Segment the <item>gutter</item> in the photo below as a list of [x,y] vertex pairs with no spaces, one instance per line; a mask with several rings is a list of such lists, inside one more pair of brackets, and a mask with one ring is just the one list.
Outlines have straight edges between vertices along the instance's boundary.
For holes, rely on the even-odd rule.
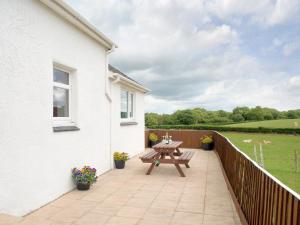
[[151,90],[131,80],[117,73],[113,73],[113,75],[109,77],[109,78],[113,80],[112,83],[114,84],[120,82],[120,83],[128,86],[143,93],[147,93],[151,91]]
[[117,45],[105,35],[101,32],[94,26],[90,23],[71,7],[63,1],[61,0],[38,0],[44,4],[57,14],[69,22],[77,28],[89,36],[108,49],[112,49],[113,47],[117,47]]

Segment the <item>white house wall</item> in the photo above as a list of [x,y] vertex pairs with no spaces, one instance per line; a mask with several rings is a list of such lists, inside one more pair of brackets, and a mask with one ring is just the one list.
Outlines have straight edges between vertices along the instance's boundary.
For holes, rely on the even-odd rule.
[[[74,187],[70,175],[72,167],[88,165],[96,167],[100,173],[110,169],[109,132],[109,104],[104,94],[105,64],[105,49],[93,40],[62,19],[37,0],[12,0],[0,2],[0,102],[0,212],[15,215],[23,215],[53,200]],[[74,106],[77,123],[80,131],[54,133],[52,129],[53,75],[53,61],[57,61],[77,69],[74,75],[76,100]],[[115,133],[121,134],[115,149],[127,151],[134,154],[141,150],[143,140],[142,123],[139,124],[139,132],[131,130],[131,127],[125,127]],[[138,121],[143,121],[143,114],[138,110]]]
[[[121,85],[120,83],[117,83],[112,86],[113,105],[112,103],[113,126],[112,135],[112,151],[128,152],[130,157],[132,157],[143,151],[145,146],[144,141],[144,93],[131,89],[125,85]],[[121,106],[120,100],[121,90],[122,87],[127,89],[135,93],[135,119],[136,125],[131,125],[121,126],[120,110]]]

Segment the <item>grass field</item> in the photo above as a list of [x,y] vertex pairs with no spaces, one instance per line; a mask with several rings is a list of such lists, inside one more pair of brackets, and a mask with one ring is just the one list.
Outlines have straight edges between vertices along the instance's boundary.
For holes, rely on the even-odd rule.
[[[275,120],[261,121],[253,122],[241,123],[225,125],[225,126],[232,127],[251,127],[255,128],[259,127],[272,128],[300,128],[300,119],[284,119],[280,120]],[[295,126],[295,124],[298,124],[298,126]]]
[[[270,141],[270,144],[263,144],[263,148],[265,169],[280,180],[285,184],[300,194],[300,165],[298,173],[295,172],[294,155],[294,150],[298,151],[299,159],[300,157],[300,136],[287,135],[273,134],[257,134],[243,133],[223,132],[222,134],[231,140],[233,144],[237,146],[240,150],[244,152],[254,160],[255,160],[253,148],[254,143],[266,141]],[[252,138],[252,143],[246,143],[242,140],[248,140]],[[257,146],[257,152],[259,152],[259,146]],[[298,163],[300,164],[300,158]]]

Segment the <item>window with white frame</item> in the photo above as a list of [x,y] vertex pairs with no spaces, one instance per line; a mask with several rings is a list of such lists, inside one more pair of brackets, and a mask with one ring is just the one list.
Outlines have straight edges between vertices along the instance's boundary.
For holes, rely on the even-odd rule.
[[126,120],[134,119],[134,93],[131,92],[127,90],[122,89],[121,92],[121,119]]
[[60,120],[65,121],[70,120],[70,107],[71,91],[70,76],[69,72],[53,67],[53,118],[56,120]]

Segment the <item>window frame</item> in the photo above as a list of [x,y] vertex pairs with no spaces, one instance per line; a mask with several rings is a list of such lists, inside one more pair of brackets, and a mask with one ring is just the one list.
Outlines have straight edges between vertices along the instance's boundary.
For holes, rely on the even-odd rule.
[[[72,122],[72,86],[71,71],[65,69],[56,65],[53,65],[52,76],[52,97],[54,94],[54,88],[56,87],[68,90],[69,91],[68,98],[68,117],[54,117],[53,114],[53,110],[54,102],[52,99],[52,117],[55,126],[58,125],[64,125],[71,124]],[[59,70],[68,74],[69,82],[69,84],[64,84],[53,81],[54,72],[54,68],[55,69]]]
[[[135,121],[136,110],[135,104],[136,106],[135,94],[136,93],[130,90],[125,88],[121,88],[120,95],[120,113],[119,111],[120,118],[122,122],[130,122]],[[127,118],[123,118],[121,117],[122,107],[121,109],[122,101],[122,93],[123,91],[127,93],[127,101],[126,105],[127,109]],[[132,94],[132,111],[133,115],[134,116],[130,117],[129,104],[129,100],[131,97]]]

